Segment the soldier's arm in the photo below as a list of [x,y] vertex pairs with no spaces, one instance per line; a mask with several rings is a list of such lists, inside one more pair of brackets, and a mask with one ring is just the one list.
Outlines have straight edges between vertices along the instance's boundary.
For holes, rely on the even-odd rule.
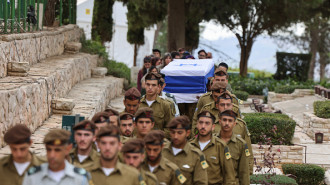
[[[197,159],[196,162],[194,171],[193,180],[193,185],[207,185],[208,183],[207,169],[205,167],[205,169],[203,168],[200,160],[200,156],[199,157],[198,161]],[[205,154],[200,154],[203,155]],[[205,160],[205,155],[204,157]]]
[[245,126],[244,133],[246,133],[244,139],[246,142],[250,153],[249,160],[249,172],[251,176],[253,173],[254,159],[252,147],[251,140],[249,134],[246,129],[246,128]]
[[225,185],[235,185],[236,183],[235,171],[232,160],[225,157],[225,152],[224,147],[225,149],[226,144],[224,144],[220,147],[220,151],[219,154],[221,163],[220,163],[222,171],[223,179],[224,182],[222,183]]
[[32,183],[31,179],[26,172],[23,179],[22,185],[32,185]]
[[246,151],[244,146],[246,145],[245,142],[242,146],[241,151],[241,155],[239,160],[238,169],[239,181],[240,185],[249,185],[250,183],[249,163],[249,156],[246,156],[249,154]]
[[166,128],[166,126],[169,122],[173,119],[174,115],[172,111],[171,107],[169,103],[164,101],[164,111],[163,109],[164,113],[164,117],[165,121],[164,123],[165,125],[163,125],[163,128]]

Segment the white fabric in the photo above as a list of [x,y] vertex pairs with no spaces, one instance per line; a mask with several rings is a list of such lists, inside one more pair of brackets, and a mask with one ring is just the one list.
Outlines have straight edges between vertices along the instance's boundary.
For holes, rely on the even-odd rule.
[[102,169],[105,175],[108,176],[114,171],[114,168],[106,168],[102,167]]
[[205,93],[190,93],[192,94],[186,93],[172,93],[170,94],[174,95],[177,103],[197,103],[198,101],[197,97],[199,97]]
[[148,164],[150,172],[153,173],[153,172],[158,166],[159,165],[154,166],[154,167]]
[[88,156],[89,155],[81,155],[79,154],[77,155],[80,163],[84,161]]
[[94,142],[98,153],[99,151],[100,153],[100,150],[98,146],[96,141]]
[[51,178],[57,182],[59,182],[62,178],[63,176],[64,178],[65,172],[64,168],[63,170],[57,172],[51,171],[53,170],[48,170],[48,173]]
[[167,76],[206,76],[214,66],[214,63],[212,59],[175,59],[171,62],[161,70],[161,73],[163,73]]
[[20,176],[22,176],[24,172],[30,164],[30,161],[23,163],[18,163],[14,161],[14,164],[17,171]]
[[203,152],[204,148],[208,145],[206,144],[209,144],[210,140],[206,141],[208,142],[201,142],[199,141],[200,148]]
[[150,107],[155,100],[150,101],[146,100],[147,103],[149,107]]
[[179,148],[172,147],[173,152],[175,156],[180,152],[183,150]]

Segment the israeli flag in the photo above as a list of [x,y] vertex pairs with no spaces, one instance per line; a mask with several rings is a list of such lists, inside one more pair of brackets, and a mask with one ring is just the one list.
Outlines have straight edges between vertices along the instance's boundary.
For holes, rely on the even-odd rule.
[[200,60],[196,59],[176,59],[170,63],[164,68],[160,72],[165,74],[165,78],[166,86],[164,90],[165,92],[169,92],[175,96],[177,103],[195,103],[198,101],[197,97],[207,92],[206,83],[207,85],[207,78],[213,76],[214,72],[214,63],[212,59],[204,59]]

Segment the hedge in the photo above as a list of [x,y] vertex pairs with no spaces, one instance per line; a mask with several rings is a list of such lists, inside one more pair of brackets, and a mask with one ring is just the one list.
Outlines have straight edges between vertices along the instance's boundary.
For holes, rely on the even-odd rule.
[[233,93],[234,94],[235,94],[238,99],[246,101],[248,99],[249,93],[245,92],[247,91],[234,90]]
[[330,118],[330,101],[315,101],[313,104],[315,115],[321,118],[326,118],[326,119]]
[[275,93],[280,93],[289,94],[293,93],[295,89],[311,89],[314,87],[311,85],[284,85],[282,86],[277,86],[275,90]]
[[126,80],[130,81],[130,68],[128,68],[126,64],[114,61],[115,60],[106,60],[104,63],[104,68],[105,66],[108,70],[108,75],[112,75],[116,77],[123,78],[128,79]]
[[324,179],[325,175],[325,170],[322,168],[316,165],[312,164],[283,164],[282,167],[284,174],[291,174],[296,176],[296,182],[300,185],[316,185],[321,184]]
[[282,175],[263,174],[262,174],[258,175],[251,175],[250,178],[250,183],[253,184],[273,184],[290,185],[298,185],[296,181],[293,179],[289,177]]
[[[293,137],[296,124],[296,122],[287,116],[282,114],[268,113],[247,113],[243,114],[249,130],[251,134],[251,142],[254,144],[267,144],[268,141],[264,140],[269,137],[273,145],[291,145],[291,141]],[[277,129],[274,133],[274,126]]]

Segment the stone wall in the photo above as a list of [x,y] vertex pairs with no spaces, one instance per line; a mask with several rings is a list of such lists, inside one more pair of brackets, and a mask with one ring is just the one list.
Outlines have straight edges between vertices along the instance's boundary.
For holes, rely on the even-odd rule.
[[304,117],[303,124],[302,129],[303,127],[303,132],[305,133],[314,140],[315,140],[315,133],[316,133],[320,132],[324,134],[323,136],[323,140],[326,141],[330,141],[330,119],[326,119],[317,117],[317,116],[312,113],[305,112],[303,115]]
[[78,42],[83,32],[78,26],[74,25],[67,25],[62,27],[54,28],[49,28],[48,30],[35,33],[25,33],[4,35],[0,35],[0,78],[6,77],[7,73],[7,62],[28,62],[30,65],[35,64],[46,58],[63,54],[64,50],[64,47],[67,42]]
[[311,89],[295,89],[293,93],[289,94],[284,94],[280,93],[270,92],[268,94],[268,103],[274,103],[283,101],[290,100],[300,97],[311,95],[315,94],[313,93],[315,92]]
[[[281,168],[281,165],[289,163],[294,164],[302,164],[303,162],[303,147],[301,146],[295,146],[277,145],[273,145],[272,148],[272,152],[270,153],[275,153],[274,158],[275,166]],[[260,145],[254,144],[252,145],[253,149],[254,158],[256,158],[257,164],[262,166],[264,168],[262,160],[264,159],[263,154],[269,154],[269,145],[262,145],[261,144],[262,148],[260,148]]]

